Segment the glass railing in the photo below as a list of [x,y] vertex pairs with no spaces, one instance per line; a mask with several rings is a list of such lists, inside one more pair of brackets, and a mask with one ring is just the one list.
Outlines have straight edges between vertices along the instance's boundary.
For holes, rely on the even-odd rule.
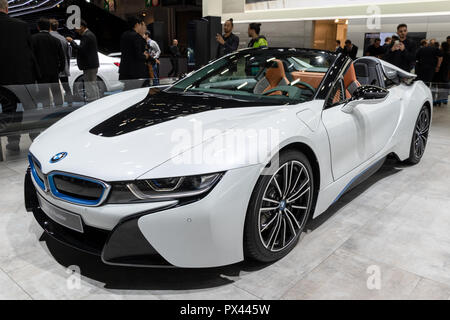
[[165,86],[170,84],[177,80],[176,78],[165,78],[156,80],[152,79],[128,80],[124,81],[114,80],[89,83],[82,81],[76,82],[72,84],[52,83],[21,85],[14,85],[0,86],[0,161],[26,157],[32,140],[48,127],[75,110],[89,103],[107,96],[130,90],[158,85]]
[[[64,85],[60,83],[0,86],[0,161],[27,158],[28,149],[33,139],[48,127],[73,111],[91,102],[107,96],[134,89],[153,86],[158,83],[155,79],[142,79],[124,81],[112,80],[108,82],[100,81],[95,83],[75,82],[71,85]],[[434,105],[439,106],[448,106],[449,83],[429,83],[433,95]],[[175,82],[176,78],[159,78],[159,85],[164,86]]]

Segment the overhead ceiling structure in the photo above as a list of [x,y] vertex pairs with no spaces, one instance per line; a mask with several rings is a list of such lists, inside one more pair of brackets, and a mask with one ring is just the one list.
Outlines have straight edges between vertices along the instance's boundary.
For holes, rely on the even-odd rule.
[[19,16],[26,15],[54,8],[61,4],[65,0],[8,0],[9,8],[9,15],[13,17],[17,17]]
[[294,21],[309,20],[333,20],[339,18],[353,19],[364,18],[370,18],[375,16],[384,17],[394,17],[431,16],[450,15],[450,0],[430,0],[426,1],[418,0],[319,0],[315,1],[303,0],[203,0],[203,15],[207,16],[211,15],[222,16],[222,20],[226,20],[228,16],[232,16],[235,22],[240,23],[246,23],[255,21],[264,22]]

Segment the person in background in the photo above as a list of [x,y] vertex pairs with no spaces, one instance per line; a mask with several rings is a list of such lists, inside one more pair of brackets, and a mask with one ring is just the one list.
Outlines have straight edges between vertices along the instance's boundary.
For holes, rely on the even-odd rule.
[[146,28],[144,21],[140,18],[133,17],[128,19],[128,25],[129,29],[123,33],[120,40],[121,56],[121,61],[119,69],[119,80],[123,80],[125,84],[125,90],[128,90],[142,87],[144,82],[150,77],[148,68],[146,63],[149,55],[146,51],[146,42],[143,35],[145,34]]
[[450,73],[450,50],[449,52],[450,44],[447,42],[442,42],[441,47],[442,60],[440,65],[437,69],[437,75],[436,79],[438,83],[438,93],[436,103],[439,107],[442,104],[448,104],[449,89]]
[[50,19],[50,35],[51,35],[60,41],[65,55],[65,66],[63,71],[59,75],[59,79],[64,89],[65,93],[65,99],[69,106],[73,103],[73,97],[71,89],[68,81],[70,76],[70,61],[72,54],[72,48],[61,34],[58,33],[59,24],[58,20],[54,19]]
[[420,45],[419,49],[425,47],[429,46],[428,45],[428,41],[425,39],[424,39],[420,41]]
[[160,84],[159,79],[159,65],[160,63],[159,58],[161,54],[161,51],[159,46],[156,41],[152,40],[151,37],[151,33],[148,31],[145,32],[149,56],[150,54],[150,61],[153,71],[154,76],[153,79],[153,85],[156,86]]
[[[8,16],[8,0],[0,0],[0,97],[6,93],[1,87],[13,86],[17,90],[26,90],[32,93],[36,79],[39,74],[39,70],[37,66],[32,48],[31,35],[27,23],[17,19]],[[6,124],[12,123],[22,123],[23,111],[18,112],[16,103],[9,99],[2,100],[2,113],[5,118]],[[10,152],[19,152],[20,135],[8,135],[7,140],[6,149]],[[38,134],[29,134],[32,141]],[[22,105],[25,110],[35,106]],[[6,104],[8,100],[13,103]]]
[[42,103],[44,108],[49,107],[51,99],[49,93],[49,88],[52,94],[55,106],[62,106],[63,100],[59,82],[59,74],[65,70],[65,55],[60,41],[54,37],[50,35],[50,20],[46,18],[40,18],[37,23],[39,33],[34,34],[31,39],[33,47],[33,51],[40,70],[40,75],[38,79],[38,90],[37,101]]
[[216,40],[219,44],[217,52],[217,58],[219,58],[225,55],[235,51],[238,49],[239,43],[239,37],[232,33],[234,25],[233,23],[233,19],[231,17],[229,20],[225,21],[223,29],[224,29],[224,33],[223,35],[217,34],[216,36]]
[[248,35],[251,39],[248,45],[249,48],[255,48],[268,47],[268,43],[266,37],[260,34],[261,23],[250,23],[248,29]]
[[409,72],[413,69],[416,59],[416,47],[415,42],[407,38],[408,30],[406,24],[400,24],[397,28],[398,40],[395,40],[391,45],[385,56],[385,60],[390,63],[408,72]]
[[358,51],[358,47],[355,45],[353,45],[351,40],[347,39],[345,42],[344,50],[344,54],[348,55],[352,60],[356,60],[357,55]]
[[381,58],[384,54],[384,50],[382,46],[381,45],[381,39],[379,38],[375,38],[374,41],[374,43],[368,47],[366,52],[365,55],[368,56],[373,56],[379,58]]
[[447,36],[447,42],[450,46],[450,36]]
[[421,41],[421,46],[417,52],[416,57],[416,66],[415,70],[417,75],[418,80],[421,80],[430,86],[434,76],[440,66],[442,59],[442,53],[433,45],[427,45],[426,39]]
[[382,47],[383,49],[383,58],[389,48],[392,41],[392,38],[390,37],[386,37],[385,40],[385,42]]
[[340,40],[336,40],[336,45],[335,52],[338,53],[338,54],[343,52],[343,48],[341,46],[341,42]]
[[173,39],[172,44],[169,49],[170,53],[170,60],[172,67],[168,75],[169,77],[173,76],[174,77],[178,77],[179,73],[179,59],[181,55],[178,46],[178,41],[177,39]]
[[75,29],[76,32],[81,38],[79,46],[71,37],[67,37],[66,39],[77,52],[77,64],[79,69],[83,71],[83,75],[86,95],[86,101],[90,102],[100,98],[99,89],[97,83],[97,76],[99,65],[97,38],[93,32],[89,30],[86,21],[81,20],[80,27]]

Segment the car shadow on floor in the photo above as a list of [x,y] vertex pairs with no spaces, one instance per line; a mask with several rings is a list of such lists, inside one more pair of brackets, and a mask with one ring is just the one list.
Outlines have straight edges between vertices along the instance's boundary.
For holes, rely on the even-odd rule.
[[[112,266],[104,264],[99,257],[82,252],[60,243],[44,233],[39,241],[45,241],[50,252],[57,262],[65,267],[78,266],[82,276],[103,283],[105,289],[140,290],[191,290],[217,287],[232,283],[239,279],[242,274],[254,272],[268,267],[271,263],[265,264],[250,261],[246,261],[224,267],[191,269],[177,268],[150,268]],[[380,180],[397,173],[401,171],[403,165],[392,159],[388,159],[380,170],[346,194],[344,198],[333,205],[319,217],[308,222],[307,229],[314,230],[324,223],[334,215],[344,206]]]
[[45,242],[50,253],[59,264],[69,268],[71,266],[77,266],[83,276],[96,281],[104,283],[104,288],[110,289],[143,290],[188,290],[210,288],[217,287],[232,283],[238,278],[241,272],[252,272],[266,267],[270,264],[262,264],[254,262],[243,262],[223,267],[211,268],[202,268],[190,269],[171,267],[128,267],[107,265],[102,262],[100,257],[83,252],[67,246],[61,243],[44,233],[39,240]]

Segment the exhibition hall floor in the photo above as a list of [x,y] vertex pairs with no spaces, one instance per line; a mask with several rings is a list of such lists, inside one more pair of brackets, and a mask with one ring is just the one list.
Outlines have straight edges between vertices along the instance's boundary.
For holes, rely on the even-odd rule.
[[[342,198],[318,219],[311,221],[301,241],[287,257],[273,264],[261,265],[247,262],[221,268],[207,269],[162,269],[113,267],[102,264],[98,258],[77,251],[60,244],[46,236],[30,214],[25,211],[23,200],[23,178],[26,167],[25,152],[0,164],[0,299],[384,299],[450,299],[450,107],[435,107],[434,120],[426,153],[421,163],[415,166],[404,166],[391,159],[371,178]],[[81,278],[71,272],[74,268],[81,271]],[[28,140],[24,138],[21,146],[26,148]]]

